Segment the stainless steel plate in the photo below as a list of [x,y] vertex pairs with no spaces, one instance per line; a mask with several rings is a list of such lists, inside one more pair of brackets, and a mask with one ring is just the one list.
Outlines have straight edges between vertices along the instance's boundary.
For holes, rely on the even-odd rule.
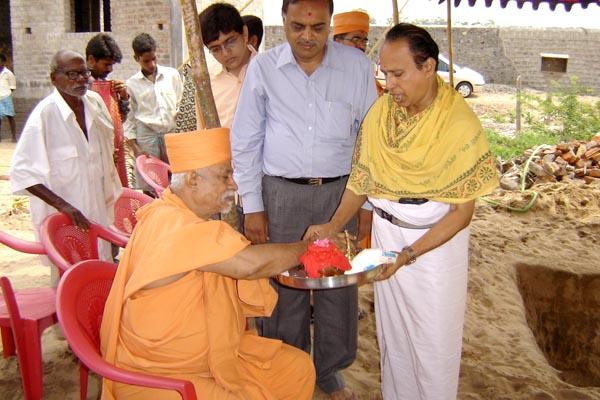
[[354,285],[361,285],[372,281],[379,273],[384,264],[360,272],[321,278],[308,278],[303,270],[294,269],[275,276],[275,278],[279,283],[289,287],[300,289],[328,289],[344,287]]

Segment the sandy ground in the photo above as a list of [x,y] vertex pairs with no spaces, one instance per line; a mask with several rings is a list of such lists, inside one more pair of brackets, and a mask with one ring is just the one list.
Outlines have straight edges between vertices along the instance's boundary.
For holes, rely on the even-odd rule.
[[[539,198],[532,210],[524,214],[515,213],[479,201],[472,224],[471,254],[468,301],[465,324],[458,398],[473,400],[503,399],[570,400],[600,399],[600,186],[589,186],[576,182],[538,185],[532,188],[539,192]],[[379,382],[379,355],[376,340],[372,286],[362,286],[360,290],[360,306],[365,315],[359,322],[359,348],[357,360],[344,372],[348,385],[363,399],[380,399]],[[65,342],[51,328],[43,336],[44,381],[45,399],[78,399],[78,367]],[[14,145],[2,142],[0,146],[0,228],[22,238],[32,239],[28,212],[10,192],[6,174]],[[9,276],[16,288],[49,285],[49,270],[40,264],[36,256],[22,255],[0,245],[0,274]],[[22,398],[19,373],[16,358],[0,359],[0,398],[8,400]],[[477,111],[507,108],[512,96],[508,93],[494,93],[493,99],[482,93],[471,101]],[[514,205],[524,202],[523,194],[500,192],[492,196],[497,200]],[[326,399],[324,393],[315,393],[314,399]]]

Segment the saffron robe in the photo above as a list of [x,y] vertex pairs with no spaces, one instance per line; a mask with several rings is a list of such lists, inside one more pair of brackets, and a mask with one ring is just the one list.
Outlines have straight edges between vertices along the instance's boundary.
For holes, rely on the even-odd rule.
[[[270,315],[277,298],[267,279],[249,281],[233,279],[216,273],[202,272],[202,267],[229,259],[249,244],[247,240],[222,221],[204,221],[196,215],[168,188],[161,197],[138,211],[138,222],[123,256],[107,301],[101,328],[101,351],[107,361],[124,369],[189,380],[194,384],[199,399],[311,399],[314,387],[314,369],[308,355],[277,340],[263,338],[245,329],[245,317]],[[179,399],[177,392],[125,385],[104,380],[102,399]],[[180,273],[187,273],[175,282],[157,288],[143,289],[151,283]]]

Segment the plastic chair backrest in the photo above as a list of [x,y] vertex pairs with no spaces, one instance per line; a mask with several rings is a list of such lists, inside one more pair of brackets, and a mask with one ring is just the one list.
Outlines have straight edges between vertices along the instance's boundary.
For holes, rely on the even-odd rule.
[[90,221],[90,226],[88,230],[84,231],[74,225],[71,220],[66,214],[60,213],[55,213],[50,215],[44,220],[40,229],[40,238],[43,245],[49,258],[56,267],[59,268],[61,274],[72,265],[80,261],[99,258],[98,253],[98,238],[104,239],[124,248],[127,242],[127,238],[115,232],[113,232],[95,223]]
[[1,286],[4,299],[11,321],[11,327],[13,332],[13,336],[18,350],[19,368],[23,382],[23,387],[27,387],[32,384],[29,382],[30,374],[26,371],[27,367],[27,352],[34,349],[28,349],[26,345],[25,332],[25,328],[19,310],[16,299],[15,294],[9,279],[3,276],[4,277],[0,277],[0,286]]
[[15,250],[26,253],[33,254],[45,254],[45,250],[43,245],[38,242],[34,242],[21,239],[0,230],[0,242],[9,247]]
[[[77,329],[74,333],[78,336],[74,342],[84,339],[95,349],[100,349],[100,341],[99,334],[105,303],[111,288],[117,268],[116,264],[95,260],[87,260],[77,264],[77,271],[64,275],[63,279],[69,279],[67,290],[62,292],[62,301],[67,309],[68,315],[74,317],[77,324]],[[62,323],[64,318],[61,318],[59,312],[59,319]],[[68,340],[70,335],[65,334]]]
[[114,227],[123,234],[130,235],[137,222],[136,211],[142,206],[151,202],[153,198],[137,191],[127,188],[123,188],[123,191],[121,195],[114,204]]
[[139,173],[142,177],[153,189],[158,196],[164,191],[169,184],[169,177],[170,165],[157,158],[144,155],[141,155],[136,158],[136,167]]
[[59,284],[57,294],[57,314],[65,336],[72,350],[87,367],[103,377],[115,381],[134,385],[177,390],[184,400],[196,400],[194,385],[190,382],[176,379],[152,376],[122,369],[108,363],[101,357],[99,333],[105,305],[117,268],[115,264],[94,260],[88,260],[76,264],[65,273]]

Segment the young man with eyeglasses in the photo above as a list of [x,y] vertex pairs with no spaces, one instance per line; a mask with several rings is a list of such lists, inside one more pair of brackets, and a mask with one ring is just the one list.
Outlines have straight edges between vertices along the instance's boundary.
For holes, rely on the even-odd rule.
[[[211,54],[222,66],[221,72],[211,77],[211,87],[221,127],[231,128],[240,92],[248,64],[257,51],[248,43],[248,29],[237,9],[232,5],[225,3],[214,3],[202,11],[199,16],[203,43]],[[188,62],[184,68],[183,75],[185,80],[183,97],[176,120],[177,126],[175,132],[193,131],[197,129],[197,120],[198,111],[196,107],[196,88],[192,76],[191,66]],[[234,228],[239,229],[238,207],[225,214],[220,217]]]
[[[113,161],[113,127],[110,115],[100,95],[87,89],[90,74],[83,56],[73,51],[61,50],[53,56],[50,66],[50,78],[56,89],[38,104],[30,114],[13,155],[10,172],[11,189],[14,194],[30,196],[31,217],[36,235],[39,240],[39,227],[47,215],[58,211],[67,214],[78,228],[87,229],[91,220],[108,227],[113,221],[114,202],[121,193],[121,185]],[[101,245],[100,255],[103,260],[112,260],[110,245]],[[52,268],[53,280],[59,276]]]
[[[134,38],[132,45],[135,61],[140,65],[140,71],[128,79],[126,83],[130,98],[130,104],[131,110],[124,125],[124,132],[127,144],[133,151],[136,158],[142,154],[147,154],[168,162],[164,141],[164,135],[174,129],[177,110],[183,91],[183,84],[179,72],[174,68],[158,65],[157,61],[155,40],[148,33],[141,33]],[[135,177],[137,184],[147,194],[152,195],[151,189],[139,174]]]
[[[230,128],[232,123],[247,66],[256,51],[248,42],[248,30],[236,8],[228,3],[214,3],[202,11],[199,15],[203,42],[207,49],[222,67],[221,72],[211,77],[211,86],[219,119],[222,127]],[[195,96],[195,87],[191,72],[191,65],[187,63],[182,73],[185,81],[183,99],[179,108],[176,132],[192,131],[196,129],[197,118]]]

